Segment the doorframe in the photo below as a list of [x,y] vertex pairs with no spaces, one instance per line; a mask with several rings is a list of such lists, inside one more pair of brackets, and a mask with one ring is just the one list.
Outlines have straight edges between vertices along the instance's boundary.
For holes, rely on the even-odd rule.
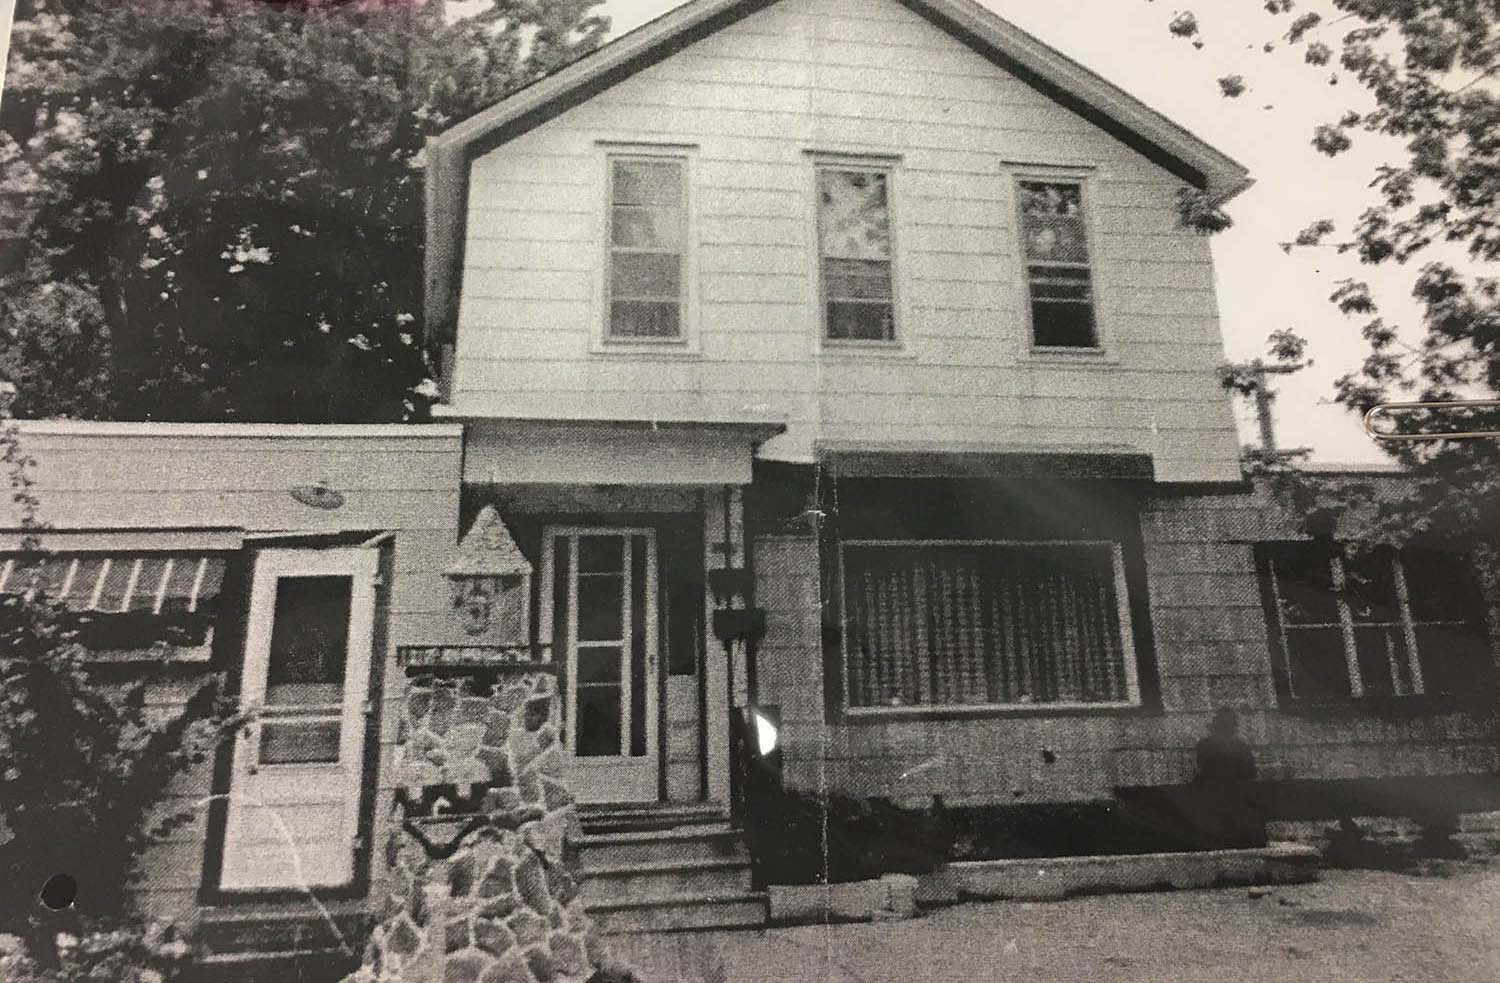
[[[562,736],[569,739],[576,711],[577,544],[579,538],[587,536],[616,536],[624,540],[624,573],[633,577],[632,539],[639,535],[649,542],[642,588],[646,604],[647,626],[644,707],[646,747],[641,762],[651,770],[650,799],[623,799],[619,802],[660,802],[664,796],[666,739],[662,690],[666,675],[662,657],[663,637],[659,530],[653,525],[618,525],[544,521],[541,528],[540,573],[538,580],[538,638],[549,641],[554,637],[555,589],[554,544],[559,537],[570,539],[569,651],[551,653],[562,678]],[[628,716],[633,684],[629,671],[623,671],[621,691],[622,716]],[[627,606],[622,644],[629,662],[629,594],[621,600]],[[576,776],[580,759],[575,755],[572,740],[563,743]],[[622,734],[622,743],[628,742],[629,734]]]
[[334,550],[368,549],[376,554],[367,706],[378,712],[365,712],[352,880],[348,884],[328,887],[255,889],[222,888],[221,884],[228,818],[228,795],[231,790],[237,740],[221,740],[215,750],[205,828],[203,861],[196,895],[199,905],[216,906],[247,902],[264,903],[304,902],[311,898],[321,903],[358,900],[369,895],[376,818],[375,809],[381,760],[379,715],[389,663],[390,615],[394,569],[392,537],[367,530],[332,533],[290,534],[247,547],[231,560],[220,595],[222,630],[215,633],[213,664],[225,677],[224,696],[239,705],[244,684],[255,567],[260,553],[275,549],[312,553]]

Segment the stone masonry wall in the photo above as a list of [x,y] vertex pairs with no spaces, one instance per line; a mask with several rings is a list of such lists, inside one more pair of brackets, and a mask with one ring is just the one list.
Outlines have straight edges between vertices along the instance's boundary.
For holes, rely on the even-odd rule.
[[416,834],[397,821],[383,848],[388,888],[361,968],[348,979],[354,983],[573,983],[587,979],[604,960],[603,946],[578,900],[579,880],[573,834],[577,827],[572,796],[560,778],[565,762],[557,739],[557,682],[549,672],[502,675],[488,692],[473,677],[441,678],[418,673],[409,681],[396,756],[397,786],[429,816],[415,820]]

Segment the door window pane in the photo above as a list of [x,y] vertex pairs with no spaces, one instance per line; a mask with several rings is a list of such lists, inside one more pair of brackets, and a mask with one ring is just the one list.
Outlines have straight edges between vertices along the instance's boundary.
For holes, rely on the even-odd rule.
[[578,580],[578,638],[580,642],[597,641],[617,642],[621,640],[623,629],[622,595],[623,579],[619,574],[580,574]]
[[580,685],[606,684],[615,685],[621,683],[621,651],[619,647],[592,647],[580,646],[577,657],[577,680]]
[[597,685],[579,685],[577,691],[577,743],[575,754],[581,757],[619,756],[622,748],[621,731],[621,691],[617,686]]
[[341,699],[347,656],[353,580],[347,576],[282,577],[278,582],[271,643],[266,702],[271,705],[337,702]]
[[623,569],[623,537],[608,535],[578,537],[579,572],[584,574],[593,573],[621,573]]
[[260,764],[330,763],[339,761],[341,724],[338,720],[325,721],[308,721],[266,722],[261,727]]

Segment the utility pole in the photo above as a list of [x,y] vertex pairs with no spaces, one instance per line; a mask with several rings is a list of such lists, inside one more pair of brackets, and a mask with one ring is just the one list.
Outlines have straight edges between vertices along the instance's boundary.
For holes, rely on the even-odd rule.
[[1268,363],[1259,358],[1249,362],[1232,364],[1224,367],[1226,378],[1234,380],[1230,387],[1253,400],[1255,407],[1262,454],[1268,457],[1281,454],[1276,437],[1273,407],[1276,394],[1269,385],[1270,377],[1290,375],[1308,366],[1308,361]]

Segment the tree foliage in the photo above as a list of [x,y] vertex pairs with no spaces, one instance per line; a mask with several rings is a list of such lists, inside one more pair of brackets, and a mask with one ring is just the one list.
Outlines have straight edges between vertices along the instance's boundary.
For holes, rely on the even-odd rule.
[[425,412],[432,383],[420,340],[423,139],[593,48],[607,25],[588,13],[598,0],[497,0],[479,14],[454,20],[441,0],[300,0],[27,0],[17,12],[0,124],[0,375],[18,383],[17,414],[166,419],[353,421],[415,419]]
[[[1486,0],[1256,0],[1280,35],[1261,46],[1268,53],[1280,43],[1302,48],[1305,63],[1319,70],[1335,66],[1327,81],[1354,80],[1347,111],[1315,128],[1310,143],[1321,153],[1338,157],[1365,139],[1384,139],[1400,147],[1394,162],[1379,165],[1369,177],[1370,202],[1350,228],[1340,230],[1330,218],[1316,218],[1285,245],[1287,249],[1322,247],[1354,254],[1366,266],[1408,266],[1421,323],[1403,326],[1389,322],[1368,282],[1341,281],[1329,300],[1356,324],[1368,348],[1364,361],[1336,381],[1336,401],[1361,415],[1380,403],[1500,397],[1500,283],[1494,274],[1500,246],[1500,5]],[[1382,498],[1378,520],[1361,525],[1362,535],[1393,543],[1415,536],[1478,538],[1492,551],[1500,542],[1500,442],[1494,439],[1391,441],[1383,445],[1415,478],[1405,499]],[[1500,412],[1475,407],[1390,417],[1395,429],[1409,433],[1499,428]],[[1205,49],[1214,22],[1177,13],[1167,28]],[[1226,96],[1238,95],[1249,83],[1238,78],[1219,85]],[[1326,488],[1312,498],[1328,507]]]

